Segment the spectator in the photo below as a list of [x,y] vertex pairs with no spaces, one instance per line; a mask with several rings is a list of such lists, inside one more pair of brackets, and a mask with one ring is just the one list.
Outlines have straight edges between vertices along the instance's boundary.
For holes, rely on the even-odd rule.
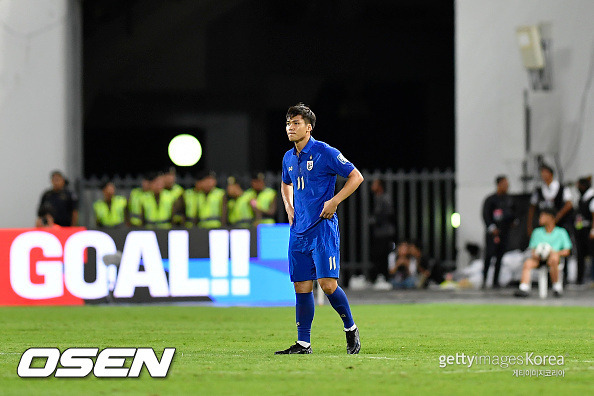
[[[572,196],[570,190],[561,185],[559,181],[555,180],[553,169],[548,165],[543,163],[540,167],[541,178],[543,182],[542,186],[537,187],[531,197],[528,215],[528,235],[531,235],[533,227],[534,215],[537,209],[541,211],[546,208],[552,209],[557,213],[555,219],[555,224],[566,229],[571,238],[573,234],[573,226],[572,211],[573,207],[572,200]],[[567,282],[568,266],[564,266],[563,270],[564,274],[564,282]]]
[[164,189],[164,185],[163,176],[156,173],[149,176],[150,184],[150,190],[143,199],[142,212],[143,226],[150,228],[171,228],[172,222],[173,206],[174,202],[173,197],[169,191]]
[[[531,255],[524,263],[522,272],[521,281],[519,288],[514,295],[518,297],[528,297],[531,286],[531,270],[545,263],[550,267],[550,276],[553,283],[553,295],[560,298],[562,291],[562,284],[559,280],[559,266],[561,257],[565,257],[569,256],[572,245],[569,235],[565,229],[560,227],[555,226],[556,222],[556,212],[550,208],[544,208],[541,212],[539,218],[539,223],[541,227],[535,229],[531,236],[529,247],[531,249]],[[541,244],[548,244],[550,247],[550,253],[545,257],[540,256],[535,250]]]
[[173,213],[172,218],[173,224],[178,225],[183,225],[184,221],[184,208],[183,199],[184,189],[180,185],[176,183],[176,171],[175,167],[169,167],[163,175],[164,190],[167,190],[172,198],[174,203],[173,206]]
[[508,194],[508,181],[506,176],[501,175],[496,178],[496,192],[486,198],[483,204],[483,218],[486,228],[485,239],[486,243],[483,272],[483,280],[482,287],[486,289],[487,275],[492,259],[495,258],[495,264],[493,282],[493,288],[499,288],[499,276],[502,258],[506,250],[510,228],[516,217],[514,201]]
[[[38,213],[42,212],[42,208],[51,210],[55,224],[65,227],[70,226],[75,226],[78,221],[78,200],[75,194],[67,189],[68,182],[60,171],[52,171],[51,178],[52,188],[45,191],[41,198],[39,206]],[[43,221],[41,217],[38,217],[36,223],[37,228],[43,226]]]
[[395,289],[411,289],[416,287],[416,263],[411,262],[410,246],[408,242],[401,242],[396,248],[395,254],[390,255],[388,265],[389,273],[391,277],[390,281]]
[[176,183],[176,171],[175,167],[171,167],[162,175],[163,179],[164,189],[169,191],[174,199],[175,200],[179,199],[183,195],[184,189],[180,185]]
[[150,191],[150,181],[146,175],[143,175],[141,185],[141,187],[138,187],[131,190],[128,202],[129,206],[128,207],[130,219],[130,224],[133,226],[140,227],[142,224],[142,203],[144,198]]
[[422,253],[422,248],[420,243],[416,241],[412,241],[408,243],[408,247],[409,259],[414,260],[416,271],[418,274],[417,287],[426,289],[431,281],[439,285],[440,284],[445,281],[445,270],[439,261],[429,258]]
[[103,199],[96,201],[93,205],[97,227],[105,227],[114,228],[123,226],[130,221],[128,221],[127,201],[125,197],[119,195],[115,195],[115,185],[111,182],[107,181],[107,182],[102,183],[101,189],[103,194]]
[[266,187],[264,173],[258,173],[253,175],[251,182],[251,189],[247,190],[246,194],[250,196],[250,204],[254,213],[255,217],[254,225],[263,224],[275,224],[275,215],[277,208],[277,191],[271,188]]
[[572,224],[571,213],[573,206],[571,193],[569,189],[561,185],[559,181],[554,179],[554,170],[548,165],[543,163],[540,167],[540,173],[543,184],[536,188],[531,197],[528,215],[528,236],[532,235],[534,216],[537,209],[541,211],[546,208],[554,210],[557,214],[555,218],[555,224],[565,228],[571,236],[571,232]]
[[198,201],[200,196],[204,195],[203,186],[202,180],[200,179],[195,181],[194,187],[186,190],[183,195],[184,222],[186,228],[191,228],[197,225],[198,217]]
[[254,219],[254,212],[250,203],[252,195],[245,193],[239,184],[235,180],[234,178],[230,178],[227,190],[229,212],[228,219],[229,223],[232,227],[243,228],[249,228],[252,226]]
[[226,225],[227,207],[227,201],[224,190],[217,187],[217,181],[215,172],[210,172],[205,174],[200,179],[197,201],[198,207],[198,226],[201,228],[219,228]]
[[371,190],[374,194],[373,201],[373,211],[369,223],[372,229],[371,260],[374,266],[373,270],[371,274],[370,281],[376,283],[377,289],[381,287],[389,277],[387,259],[394,243],[395,229],[393,222],[394,220],[394,210],[391,197],[385,191],[385,182],[379,178],[372,181]]
[[594,258],[594,188],[591,187],[591,177],[579,178],[578,185],[578,189],[580,193],[580,198],[575,221],[577,256],[577,284],[584,284],[585,260],[586,257]]

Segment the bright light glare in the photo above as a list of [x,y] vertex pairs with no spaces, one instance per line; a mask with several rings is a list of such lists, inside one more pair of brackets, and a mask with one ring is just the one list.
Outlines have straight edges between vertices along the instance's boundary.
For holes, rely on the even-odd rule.
[[186,134],[182,134],[173,138],[169,144],[168,149],[168,153],[171,160],[176,166],[193,166],[199,161],[202,155],[202,148],[200,142],[193,136]]
[[451,218],[451,224],[453,228],[457,228],[460,226],[461,222],[461,218],[459,213],[452,213]]

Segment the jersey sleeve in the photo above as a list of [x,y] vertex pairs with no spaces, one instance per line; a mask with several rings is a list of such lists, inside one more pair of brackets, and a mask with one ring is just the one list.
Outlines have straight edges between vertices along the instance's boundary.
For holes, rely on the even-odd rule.
[[539,229],[535,229],[532,233],[529,244],[529,248],[531,249],[535,249],[540,241],[539,233],[540,231]]
[[288,172],[286,164],[286,157],[283,157],[282,166],[282,182],[288,185],[292,184],[292,181]]
[[572,243],[568,233],[564,228],[561,228],[562,232],[562,242],[563,246],[562,246],[561,250],[570,249],[572,249]]
[[353,164],[344,157],[340,151],[332,147],[328,146],[326,153],[327,157],[327,165],[330,170],[334,173],[346,178],[355,168]]

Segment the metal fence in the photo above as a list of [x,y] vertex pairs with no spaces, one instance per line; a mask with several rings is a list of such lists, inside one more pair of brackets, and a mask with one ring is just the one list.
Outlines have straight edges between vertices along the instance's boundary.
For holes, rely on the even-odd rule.
[[[395,242],[404,239],[414,239],[421,242],[424,252],[429,256],[448,262],[455,261],[455,233],[450,223],[451,216],[454,211],[455,175],[452,171],[424,170],[419,172],[363,172],[365,180],[357,191],[338,207],[338,211],[340,230],[342,238],[341,249],[342,268],[352,273],[357,272],[368,274],[372,265],[370,261],[370,247],[373,242],[369,222],[373,207],[373,194],[370,189],[373,179],[380,178],[385,181],[386,193],[392,196],[396,215],[395,222],[396,231]],[[99,188],[101,181],[97,178],[89,178],[78,183],[78,191],[80,199],[80,224],[89,227],[95,227],[91,203],[103,197]],[[117,194],[128,196],[131,189],[140,185],[140,177],[116,177],[111,179],[118,189]],[[269,172],[265,175],[269,186],[280,186],[281,174]],[[279,191],[277,222],[287,222],[287,217],[282,204]],[[178,183],[187,188],[193,187],[193,179],[187,174],[178,178]],[[242,186],[248,188],[250,179],[248,174],[234,176]],[[226,185],[227,177],[232,175],[218,174],[219,186]],[[338,178],[337,190],[344,185],[346,179]]]

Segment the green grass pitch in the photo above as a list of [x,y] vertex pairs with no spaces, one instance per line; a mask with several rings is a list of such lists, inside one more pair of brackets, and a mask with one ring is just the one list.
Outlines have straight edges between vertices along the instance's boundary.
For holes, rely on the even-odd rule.
[[[293,395],[318,394],[362,395],[373,394],[532,394],[579,395],[592,394],[594,380],[594,309],[575,307],[548,307],[473,305],[420,304],[416,305],[357,305],[352,307],[361,335],[363,349],[358,356],[347,356],[341,322],[330,306],[317,307],[312,332],[313,355],[274,356],[273,351],[288,347],[296,338],[293,308],[229,308],[198,306],[96,306],[74,307],[0,307],[2,337],[0,352],[0,394],[29,395],[91,395],[136,394],[147,395],[216,394]],[[81,379],[20,379],[15,372],[23,350],[33,346],[40,347],[154,347],[160,354],[165,347],[177,347],[168,378],[152,379],[144,369],[138,379],[98,379],[91,376]],[[527,352],[543,355],[563,355],[566,363],[561,367],[511,366],[507,368],[494,365],[439,367],[439,356],[460,353],[495,356],[523,355]],[[565,377],[513,377],[513,370],[524,368],[565,370]]]

